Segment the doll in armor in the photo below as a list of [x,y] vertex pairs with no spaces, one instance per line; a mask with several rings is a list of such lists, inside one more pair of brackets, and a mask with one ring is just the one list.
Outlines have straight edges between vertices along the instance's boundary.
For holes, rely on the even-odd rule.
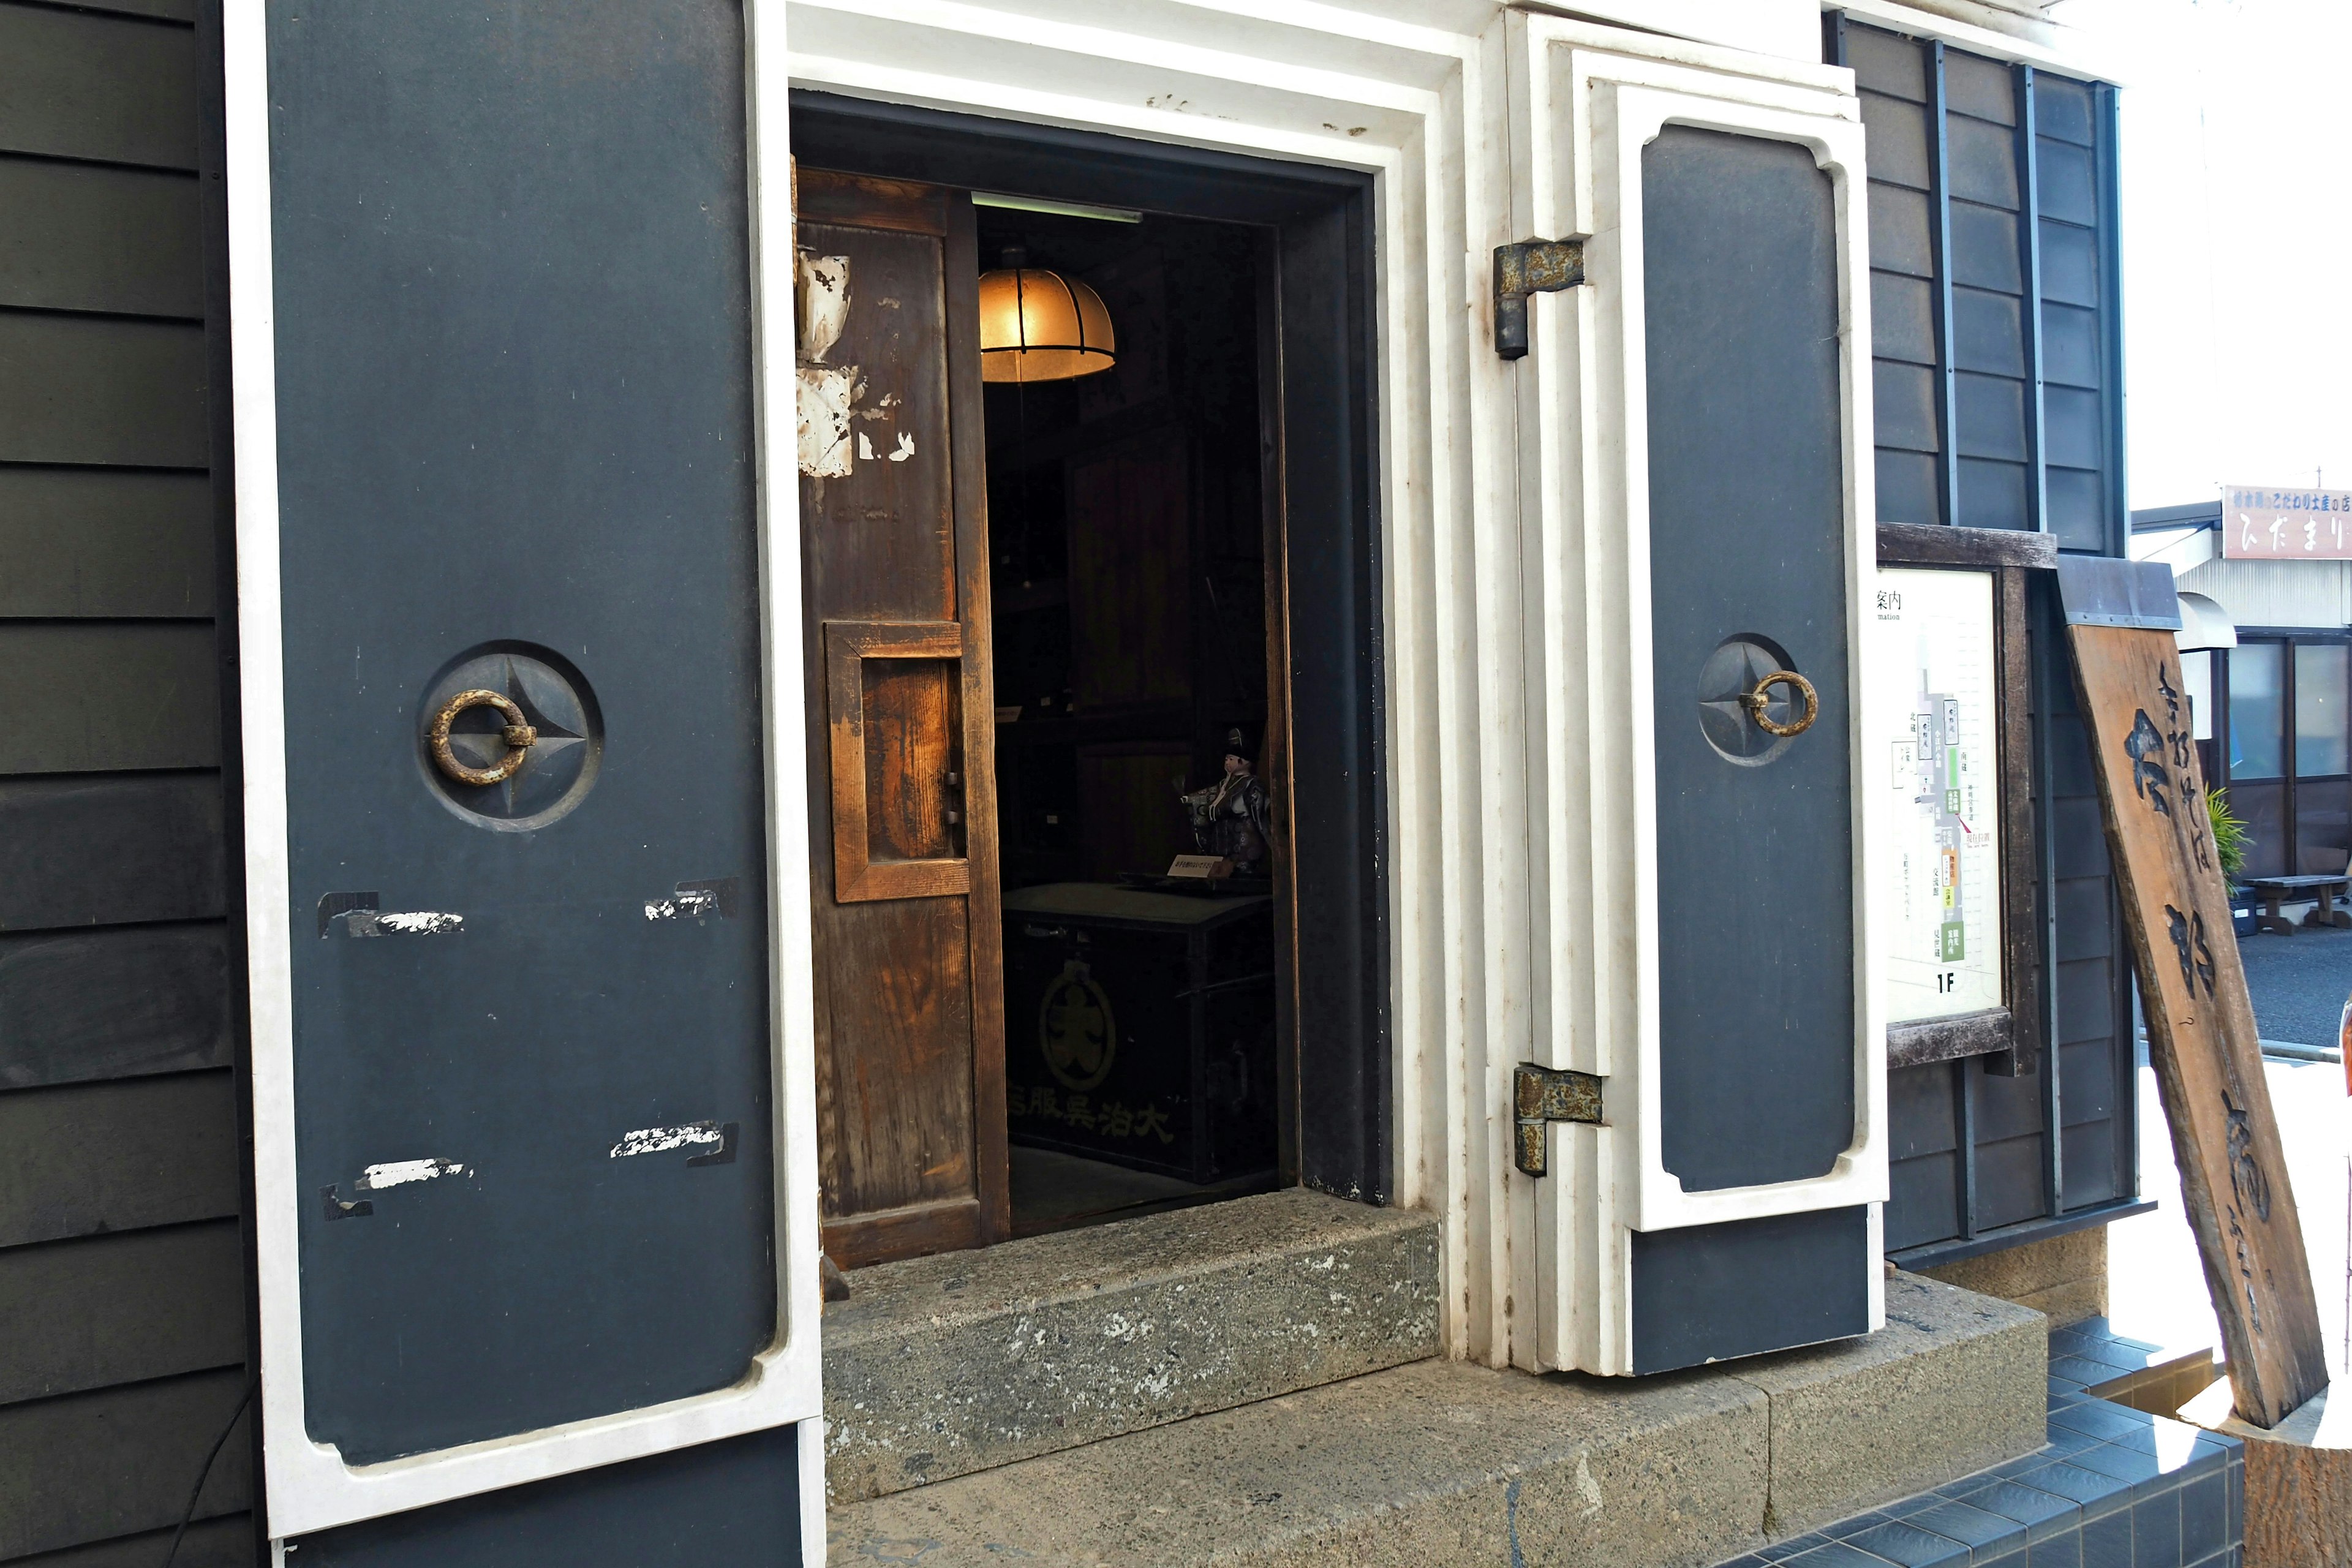
[[1228,859],[1237,876],[1253,877],[1266,875],[1269,847],[1267,791],[1254,771],[1257,748],[1254,727],[1249,732],[1239,727],[1228,731],[1223,778],[1213,786],[1183,795],[1197,851]]

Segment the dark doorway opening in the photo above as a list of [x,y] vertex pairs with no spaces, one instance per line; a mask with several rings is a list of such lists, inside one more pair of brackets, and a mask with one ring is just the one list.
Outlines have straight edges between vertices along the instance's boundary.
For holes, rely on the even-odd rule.
[[1267,745],[1270,575],[1260,407],[1259,238],[1246,226],[1118,209],[1053,214],[985,196],[976,214],[981,262],[1044,288],[1062,278],[1099,296],[1116,337],[1113,363],[1076,378],[992,382],[985,390],[998,802],[1005,925],[1006,1064],[1013,1230],[1017,1235],[1265,1189],[1276,1181],[1280,1121],[1273,864],[1244,826],[1242,858],[1223,858],[1213,813],[1271,828],[1265,805],[1287,795],[1279,747]]
[[[799,92],[792,128],[804,203],[813,169],[981,198],[943,230],[985,270],[1014,245],[1029,265],[1087,277],[1122,315],[1118,369],[1057,387],[987,387],[981,398],[989,516],[987,626],[996,710],[989,887],[1002,895],[998,1052],[974,1030],[972,1113],[1011,1142],[1013,1205],[969,1237],[924,1239],[908,1214],[827,1215],[827,1237],[867,1236],[842,1262],[872,1261],[1274,1184],[1301,1184],[1377,1204],[1391,1191],[1384,783],[1369,179],[1361,175]],[[1123,942],[1135,967],[1161,971],[1143,1011],[1164,1035],[1149,1055],[1177,1061],[1192,1105],[1221,1096],[1236,1110],[1228,1147],[1192,1136],[1188,1160],[1106,1160],[1101,1084],[1074,1092],[1038,1062],[1041,1019],[1066,1054],[1099,1026],[1093,995],[1066,983],[1073,962],[1097,975]],[[1181,793],[1215,785],[1237,727],[1272,797],[1260,936],[1221,923],[1241,903],[1139,885],[1194,847]],[[1071,887],[1150,896],[1219,915],[1206,931],[1119,921],[1104,910],[1024,907]],[[1181,1038],[1228,979],[1234,1018],[1213,1019],[1213,1050]],[[1116,1094],[1107,1113],[1133,1148],[1149,1106]],[[1129,209],[1139,220],[1123,226],[1053,210],[1074,204]],[[990,1130],[975,1123],[969,1146],[984,1157]]]

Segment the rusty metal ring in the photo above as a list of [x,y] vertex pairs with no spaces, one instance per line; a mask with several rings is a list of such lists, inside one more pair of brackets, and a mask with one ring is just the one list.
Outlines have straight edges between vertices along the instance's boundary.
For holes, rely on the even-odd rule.
[[[499,784],[514,776],[539,736],[518,705],[503,694],[481,688],[456,693],[439,710],[429,734],[429,746],[435,763],[446,775],[462,783],[478,786]],[[508,721],[500,734],[509,749],[506,757],[490,768],[472,768],[457,760],[448,742],[453,721],[463,711],[479,706],[496,707]]]
[[[1811,726],[1818,716],[1820,704],[1815,688],[1805,677],[1792,670],[1780,669],[1763,676],[1751,691],[1741,696],[1739,701],[1761,729],[1777,737],[1791,737],[1801,733]],[[1791,723],[1780,724],[1767,716],[1769,689],[1776,685],[1787,685],[1802,697],[1804,707],[1802,716]]]

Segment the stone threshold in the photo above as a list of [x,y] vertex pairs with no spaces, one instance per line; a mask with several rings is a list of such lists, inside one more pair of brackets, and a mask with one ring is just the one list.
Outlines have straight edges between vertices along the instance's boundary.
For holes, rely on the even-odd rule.
[[2159,1348],[2116,1335],[2095,1319],[2052,1332],[2046,1443],[2020,1458],[1733,1559],[1718,1568],[2239,1568],[2244,1522],[2244,1454],[2241,1441],[2095,1396],[2086,1380],[2170,1364]]
[[830,1563],[920,1562],[929,1568],[1005,1563],[1116,1568],[1338,1568],[1338,1564],[1551,1563],[1608,1568],[1698,1568],[1887,1500],[1904,1498],[2033,1449],[2045,1441],[2046,1322],[2038,1312],[1914,1277],[1889,1279],[1887,1329],[1868,1338],[1638,1380],[1518,1373],[1441,1361],[1416,1363],[1079,1447],[832,1509]]
[[1304,1189],[1290,1190],[853,1271],[848,1300],[827,1304],[823,1321],[828,1492],[835,1504],[880,1496],[1429,1358],[1438,1353],[1438,1224],[1428,1213],[1369,1207]]

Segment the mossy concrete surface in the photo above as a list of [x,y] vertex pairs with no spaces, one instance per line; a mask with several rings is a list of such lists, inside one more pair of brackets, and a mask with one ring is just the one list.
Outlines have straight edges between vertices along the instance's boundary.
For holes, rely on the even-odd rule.
[[827,1306],[823,1322],[828,1486],[835,1502],[877,1496],[1434,1356],[1439,1352],[1437,1222],[1428,1213],[1379,1208],[1297,1189],[852,1272],[850,1299]]
[[1927,1278],[2026,1306],[2045,1314],[2053,1325],[2062,1326],[2107,1315],[2109,1310],[2107,1229],[2104,1225],[2028,1243],[1922,1271]]
[[1889,1328],[1871,1338],[1639,1380],[1526,1374],[1430,1360],[1130,1434],[832,1510],[831,1563],[919,1562],[931,1568],[1023,1563],[1139,1568],[1210,1564],[1275,1568],[1468,1563],[1607,1568],[1696,1568],[2033,1450],[2045,1440],[2044,1321],[2038,1313],[1914,1277],[1888,1280]]

